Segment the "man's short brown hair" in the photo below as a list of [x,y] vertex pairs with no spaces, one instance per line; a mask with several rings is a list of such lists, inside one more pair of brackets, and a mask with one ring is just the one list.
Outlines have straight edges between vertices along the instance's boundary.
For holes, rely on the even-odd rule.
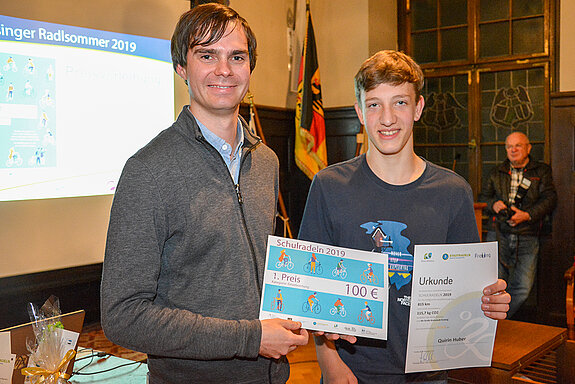
[[388,84],[396,86],[406,83],[413,84],[417,101],[419,98],[423,87],[424,79],[423,72],[419,66],[412,58],[401,52],[393,50],[383,50],[378,52],[364,62],[357,73],[354,79],[356,100],[361,107],[364,103],[365,93],[375,88],[381,84]]
[[229,24],[234,23],[236,27],[241,26],[246,36],[248,43],[248,49],[250,64],[250,72],[255,68],[257,55],[256,50],[257,44],[255,36],[245,19],[240,16],[236,11],[229,7],[221,4],[213,3],[199,5],[188,11],[181,16],[175,28],[171,41],[171,52],[174,71],[178,65],[186,68],[188,50],[198,45],[205,46],[215,43],[223,37]]

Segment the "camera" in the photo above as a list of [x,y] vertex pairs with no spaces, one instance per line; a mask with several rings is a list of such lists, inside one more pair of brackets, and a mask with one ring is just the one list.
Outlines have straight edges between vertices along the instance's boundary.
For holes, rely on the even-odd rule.
[[522,207],[523,200],[526,195],[529,188],[531,184],[530,180],[524,177],[521,182],[521,183],[518,187],[515,198],[514,203],[507,202],[506,204],[507,208],[500,210],[497,215],[497,219],[502,222],[508,221],[514,215],[514,211],[509,207],[514,206],[519,209],[523,208]]
[[[502,209],[498,212],[496,217],[498,221],[503,222],[507,222],[513,215],[513,211],[509,208],[506,208]],[[506,205],[509,206],[511,206],[507,203]]]

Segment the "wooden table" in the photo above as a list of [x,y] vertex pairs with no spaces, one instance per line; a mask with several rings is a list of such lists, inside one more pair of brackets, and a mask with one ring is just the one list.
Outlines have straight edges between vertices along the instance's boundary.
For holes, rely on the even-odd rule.
[[512,376],[522,368],[537,360],[542,356],[560,346],[566,339],[567,329],[510,320],[503,320],[498,322],[491,367],[481,368],[470,368],[453,370],[449,371],[449,377],[465,383],[488,383],[501,384],[512,383]]

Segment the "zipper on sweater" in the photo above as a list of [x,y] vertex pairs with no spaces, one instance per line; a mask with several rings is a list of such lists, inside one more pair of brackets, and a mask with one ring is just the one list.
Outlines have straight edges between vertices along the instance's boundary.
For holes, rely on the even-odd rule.
[[247,240],[249,246],[252,259],[252,263],[254,268],[254,273],[259,296],[261,297],[262,291],[255,249],[252,238],[248,229],[243,206],[243,199],[241,195],[240,187],[241,169],[248,154],[249,154],[262,142],[258,140],[253,146],[252,144],[241,157],[239,177],[237,184],[236,184],[219,152],[201,135],[200,139],[209,149],[209,150],[214,152],[223,164],[232,183],[238,200],[240,213],[242,224]]
[[235,186],[239,204],[242,221],[244,229],[250,249],[253,263],[254,267],[254,271],[256,280],[256,285],[258,289],[258,293],[261,299],[262,292],[262,288],[260,280],[256,255],[255,248],[250,234],[248,229],[244,211],[243,206],[243,199],[241,195],[240,187],[241,169],[248,154],[250,154],[262,141],[258,141],[257,143],[250,147],[242,157],[240,163],[240,170],[238,180],[238,182]]
[[243,205],[243,200],[241,194],[240,187],[239,183],[237,184],[235,184],[235,189],[239,204],[241,205],[239,206]]

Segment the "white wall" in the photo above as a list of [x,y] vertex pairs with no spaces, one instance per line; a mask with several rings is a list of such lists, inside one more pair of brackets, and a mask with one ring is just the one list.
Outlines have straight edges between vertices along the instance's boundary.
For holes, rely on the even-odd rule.
[[361,64],[369,55],[369,42],[368,1],[347,1],[343,0],[331,1],[317,1],[312,1],[312,14],[317,30],[318,59],[320,63],[320,72],[322,83],[322,93],[324,107],[351,106],[354,102],[353,78]]
[[[372,54],[381,49],[396,48],[397,35],[396,10],[395,0],[311,0],[311,10],[317,48],[324,107],[350,106],[354,103],[353,78],[361,63]],[[287,40],[287,11],[294,6],[294,0],[231,0],[231,4],[249,23],[257,37],[259,54],[257,66],[251,81],[251,88],[257,104],[293,108],[295,104],[295,95],[289,93],[289,61]]]

